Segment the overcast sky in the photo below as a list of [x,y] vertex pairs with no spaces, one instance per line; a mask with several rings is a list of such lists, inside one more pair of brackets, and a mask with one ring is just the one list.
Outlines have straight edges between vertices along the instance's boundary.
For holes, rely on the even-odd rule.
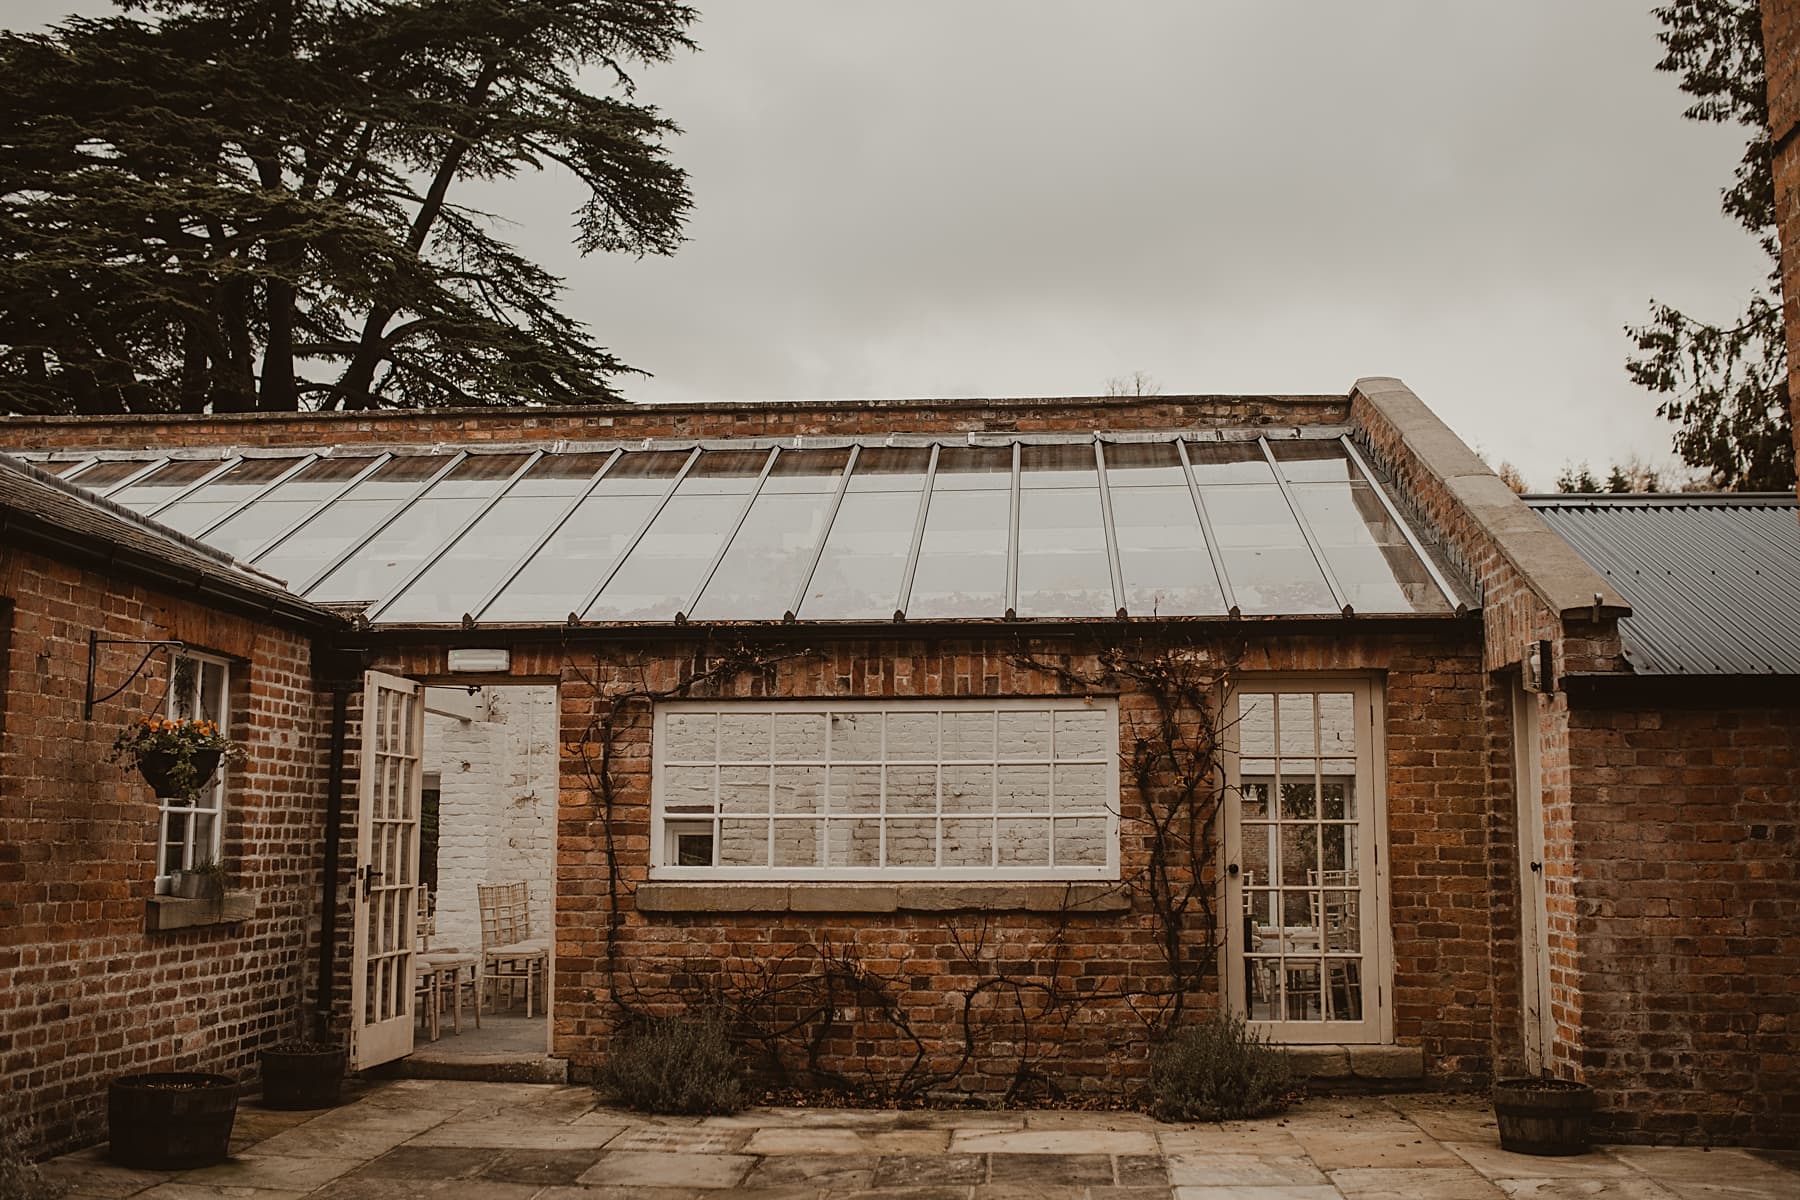
[[[1643,319],[1652,296],[1713,320],[1733,317],[1767,268],[1752,240],[1717,211],[1742,143],[1736,131],[1686,121],[1674,78],[1653,70],[1659,52],[1648,0],[1511,0],[1507,3],[959,0],[701,0],[700,52],[642,73],[639,92],[684,127],[673,154],[690,172],[696,202],[687,244],[672,259],[578,258],[569,246],[573,183],[552,174],[484,190],[478,202],[506,217],[520,246],[568,277],[568,310],[589,322],[605,345],[655,378],[624,381],[633,400],[660,401],[1098,394],[1110,378],[1143,370],[1167,392],[1344,392],[1358,375],[1396,374],[1493,462],[1508,458],[1545,490],[1565,459],[1670,458],[1668,427],[1624,374],[1625,323]],[[82,4],[0,0],[15,29]]]

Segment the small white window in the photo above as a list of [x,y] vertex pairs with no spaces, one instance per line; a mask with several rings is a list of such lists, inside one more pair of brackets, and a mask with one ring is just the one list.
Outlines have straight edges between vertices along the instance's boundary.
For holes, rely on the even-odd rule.
[[1105,879],[1118,877],[1117,703],[1109,700],[760,702],[678,702],[659,706],[655,716],[653,876],[660,878],[889,879]]
[[[159,801],[159,836],[157,867],[159,885],[173,872],[221,860],[227,766],[222,763],[211,779],[191,800],[164,798]],[[166,709],[169,717],[212,720],[229,736],[231,726],[230,699],[230,668],[226,660],[184,651],[174,659]]]

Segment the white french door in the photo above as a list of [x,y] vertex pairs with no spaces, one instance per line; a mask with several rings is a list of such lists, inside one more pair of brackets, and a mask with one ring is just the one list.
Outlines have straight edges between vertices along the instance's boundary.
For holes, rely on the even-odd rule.
[[1550,1063],[1554,1039],[1549,998],[1550,978],[1547,938],[1548,919],[1544,863],[1543,779],[1540,752],[1539,697],[1515,682],[1513,697],[1513,728],[1520,888],[1521,976],[1524,1052],[1529,1071],[1540,1072]]
[[1380,789],[1378,688],[1369,680],[1244,681],[1227,699],[1225,714],[1229,790],[1226,805],[1226,978],[1230,1005],[1269,1039],[1303,1043],[1364,1043],[1384,1041],[1391,1033],[1380,839],[1386,822]]
[[413,1049],[413,983],[423,737],[423,686],[410,680],[375,672],[365,673],[358,816],[357,871],[353,882],[354,912],[351,1067],[360,1070],[407,1055]]

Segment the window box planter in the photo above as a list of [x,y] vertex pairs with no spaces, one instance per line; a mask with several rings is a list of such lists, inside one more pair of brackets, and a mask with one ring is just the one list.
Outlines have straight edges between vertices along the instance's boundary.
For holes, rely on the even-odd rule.
[[1566,1156],[1587,1153],[1590,1143],[1590,1122],[1596,1100],[1589,1085],[1566,1080],[1539,1078],[1515,1078],[1496,1081],[1493,1087],[1493,1100],[1502,1148],[1512,1152],[1543,1156]]
[[129,1076],[113,1081],[109,1090],[108,1117],[109,1159],[124,1166],[157,1170],[179,1170],[215,1164],[227,1159],[239,1088],[231,1078],[222,1075],[192,1072],[170,1072]]

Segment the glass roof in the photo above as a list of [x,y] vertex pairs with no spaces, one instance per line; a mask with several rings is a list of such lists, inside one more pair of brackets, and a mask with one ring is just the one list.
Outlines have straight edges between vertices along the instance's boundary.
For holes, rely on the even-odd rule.
[[30,455],[72,482],[234,555],[316,602],[360,603],[376,625],[928,620],[1450,613],[1460,602],[1345,437],[1222,438],[1172,434],[982,440],[813,446],[761,442],[603,447],[297,451],[288,456]]

